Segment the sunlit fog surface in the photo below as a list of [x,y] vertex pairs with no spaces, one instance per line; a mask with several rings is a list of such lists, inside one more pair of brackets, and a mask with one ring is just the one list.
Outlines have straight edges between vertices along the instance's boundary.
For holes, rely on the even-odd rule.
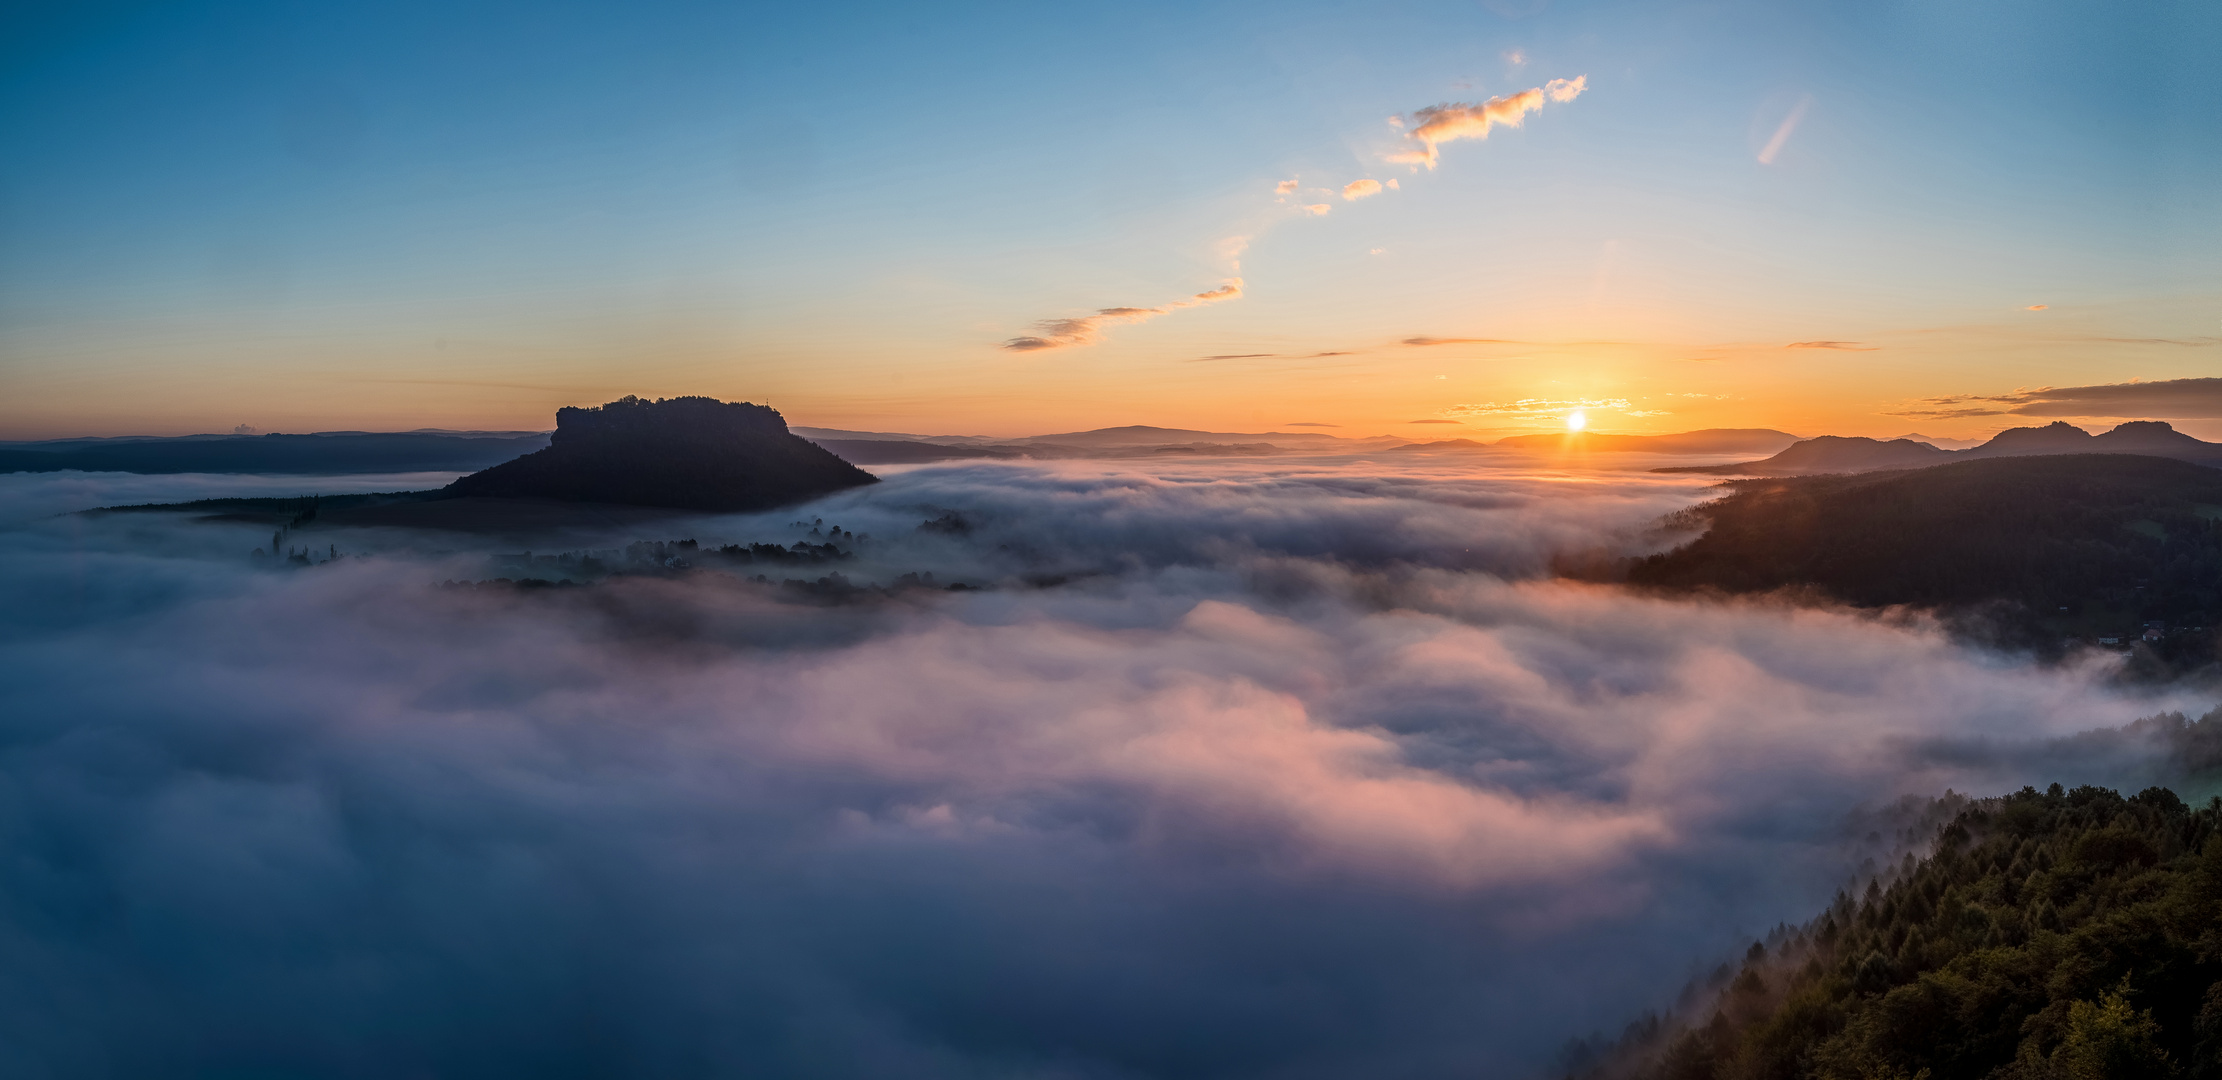
[[193,498],[428,488],[438,478],[0,476],[0,1073],[12,1076],[201,1074],[220,1066],[340,1075],[1513,1076],[1543,1069],[1567,1038],[1620,1025],[1782,920],[1805,918],[1855,871],[1848,814],[1905,795],[2136,778],[2137,762],[2092,762],[2025,777],[2010,748],[2202,702],[2108,690],[2099,667],[2044,668],[1959,647],[1920,618],[1653,597],[1553,577],[1562,561],[1658,549],[1658,519],[1705,497],[1701,483],[1643,473],[1285,458],[1262,464],[995,464],[886,470],[885,483],[781,513],[698,518],[536,543],[542,553],[647,540],[789,544],[835,526],[867,537],[838,571],[858,587],[931,572],[933,585],[824,597],[711,570],[535,590],[439,587],[494,578],[516,538],[307,528],[296,539],[342,559],[304,568],[257,568],[270,527],[172,514],[71,515],[86,507]]

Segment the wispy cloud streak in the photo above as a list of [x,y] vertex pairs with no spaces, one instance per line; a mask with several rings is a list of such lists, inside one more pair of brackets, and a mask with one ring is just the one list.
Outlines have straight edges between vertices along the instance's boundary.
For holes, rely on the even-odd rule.
[[1090,315],[1046,320],[1036,325],[1037,334],[1015,337],[1004,342],[1000,348],[1021,352],[1051,350],[1096,343],[1106,327],[1116,324],[1142,322],[1176,310],[1210,304],[1238,298],[1242,292],[1242,279],[1234,277],[1218,288],[1198,293],[1186,299],[1154,307],[1116,307],[1099,309]]
[[1663,415],[1655,412],[1637,410],[1632,402],[1626,398],[1603,399],[1559,399],[1525,398],[1512,401],[1453,405],[1445,411],[1453,416],[1487,416],[1530,421],[1562,418],[1575,410],[1611,410],[1634,416]]
[[1813,100],[1810,94],[1801,97],[1777,128],[1770,139],[1757,155],[1757,160],[1762,164],[1772,164],[1803,119]]
[[2222,378],[2207,377],[2070,387],[2041,387],[1994,395],[1953,395],[1921,399],[1890,415],[1927,419],[1950,419],[2014,415],[2038,417],[2129,419],[2222,419]]

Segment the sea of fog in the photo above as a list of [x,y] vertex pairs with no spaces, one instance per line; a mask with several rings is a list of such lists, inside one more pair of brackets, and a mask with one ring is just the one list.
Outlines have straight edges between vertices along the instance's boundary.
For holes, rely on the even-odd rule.
[[[890,469],[883,484],[785,511],[539,540],[306,529],[299,542],[350,556],[308,569],[257,569],[270,528],[169,514],[73,515],[84,507],[194,498],[429,487],[448,477],[0,475],[0,1076],[1514,1077],[1542,1072],[1568,1038],[1617,1028],[1780,922],[1809,916],[1852,876],[1868,840],[1852,816],[1900,797],[2061,782],[2137,783],[2141,760],[2027,763],[2013,748],[2212,700],[2111,688],[2100,666],[2042,668],[1957,646],[1930,623],[1752,601],[1679,601],[1553,578],[1552,566],[1671,544],[1656,522],[1706,497],[1702,480],[1460,460],[996,463]],[[672,540],[791,543],[833,526],[871,537],[839,571],[857,585],[930,571],[938,587],[830,599],[711,572],[556,589],[439,588],[497,576],[488,553]]]

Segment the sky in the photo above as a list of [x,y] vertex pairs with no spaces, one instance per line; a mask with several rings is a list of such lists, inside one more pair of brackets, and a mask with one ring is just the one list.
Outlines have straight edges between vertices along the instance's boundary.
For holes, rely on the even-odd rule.
[[2222,374],[2222,11],[2210,3],[1587,3],[1541,0],[1355,5],[726,5],[129,3],[13,4],[0,18],[0,439],[255,430],[541,429],[559,406],[688,393],[772,404],[796,424],[869,430],[1018,435],[1125,424],[1431,437],[1551,430],[1580,408],[1594,431],[1657,432],[1743,425],[1817,434],[1974,436],[2058,418],[2095,427],[2147,417],[2222,439],[2222,393],[2210,382],[2121,390]]

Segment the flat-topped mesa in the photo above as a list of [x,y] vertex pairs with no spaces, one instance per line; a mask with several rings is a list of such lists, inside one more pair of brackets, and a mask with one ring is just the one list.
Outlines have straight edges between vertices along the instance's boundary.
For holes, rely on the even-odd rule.
[[728,512],[768,509],[875,482],[877,478],[791,432],[777,409],[750,403],[729,403],[706,397],[683,397],[651,401],[630,396],[598,407],[559,409],[556,429],[547,448],[457,480],[441,491],[441,497],[523,497]]

